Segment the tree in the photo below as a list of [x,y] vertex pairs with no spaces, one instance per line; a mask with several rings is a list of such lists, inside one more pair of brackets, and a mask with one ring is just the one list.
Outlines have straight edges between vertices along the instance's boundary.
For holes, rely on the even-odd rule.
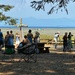
[[13,8],[15,6],[5,5],[0,5],[0,21],[4,21],[7,25],[7,23],[11,25],[12,25],[16,24],[16,20],[18,19],[11,18],[13,17],[7,16],[3,13],[6,12]]
[[50,4],[51,6],[49,11],[48,14],[51,14],[56,11],[57,13],[60,8],[62,12],[63,11],[63,7],[66,12],[68,15],[67,5],[68,5],[70,1],[75,2],[75,0],[41,0],[39,1],[32,1],[31,3],[31,7],[34,8],[34,9],[39,11],[41,8],[41,10],[45,10],[45,6],[46,4]]
[[[67,5],[68,5],[70,1],[75,2],[75,0],[40,0],[38,1],[36,0],[31,2],[31,7],[34,8],[34,9],[39,11],[40,10],[44,10],[45,12],[45,7],[47,4],[51,5],[50,8],[49,12],[48,13],[48,14],[52,14],[54,12],[58,12],[58,11],[60,8],[62,12],[64,8],[64,10],[65,10],[68,15]],[[17,19],[11,18],[13,17],[7,16],[3,13],[11,10],[9,9],[11,9],[15,6],[5,5],[0,5],[0,21],[5,21],[6,25],[8,23],[13,25],[17,23],[16,22]],[[24,2],[24,0],[21,1]]]

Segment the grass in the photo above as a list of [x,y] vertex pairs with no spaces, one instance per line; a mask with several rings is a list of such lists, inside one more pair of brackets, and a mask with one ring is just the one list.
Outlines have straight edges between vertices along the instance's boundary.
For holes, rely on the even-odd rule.
[[[46,41],[46,42],[51,39],[53,40],[54,36],[54,34],[51,34],[43,33],[43,31],[40,31],[40,37],[41,41]],[[17,29],[11,28],[3,28],[2,30],[4,38],[5,38],[6,32],[12,30],[13,30],[14,35],[14,37],[17,31],[19,34],[20,31],[18,27]],[[25,29],[23,33],[24,33],[25,36],[27,34],[29,29]],[[62,40],[63,36],[61,33],[60,37],[60,41],[64,40],[63,39]],[[33,29],[33,35],[35,35],[35,33],[36,29]],[[72,40],[74,40],[74,36],[73,35]],[[16,36],[14,39],[15,42],[16,38]],[[45,32],[47,32],[46,30]],[[49,32],[49,31],[48,30],[48,32]]]
[[[48,40],[52,39],[53,40],[54,39],[54,35],[41,34],[40,37],[40,41],[43,42],[48,42]],[[63,39],[63,35],[60,35],[59,39],[60,37],[60,41],[63,41],[62,37]],[[16,37],[14,37],[14,41],[16,41]],[[72,40],[74,40],[74,37],[72,37]],[[25,35],[26,35],[26,34],[25,33]],[[4,36],[5,38],[5,35]],[[14,36],[15,36],[15,35],[14,34]]]

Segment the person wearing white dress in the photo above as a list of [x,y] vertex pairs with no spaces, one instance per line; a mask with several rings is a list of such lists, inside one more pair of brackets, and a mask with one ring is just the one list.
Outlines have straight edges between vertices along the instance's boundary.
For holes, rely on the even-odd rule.
[[18,33],[16,33],[16,47],[19,45],[20,41],[20,37]]

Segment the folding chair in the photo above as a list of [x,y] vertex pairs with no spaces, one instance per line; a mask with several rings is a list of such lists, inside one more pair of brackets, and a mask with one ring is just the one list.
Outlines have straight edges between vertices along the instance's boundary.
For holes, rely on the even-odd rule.
[[21,61],[23,59],[27,62],[32,61],[36,62],[37,60],[37,55],[35,51],[36,47],[36,44],[32,43],[33,44],[30,43],[28,44],[27,44],[22,47],[18,47],[18,49],[17,49],[19,54],[22,55],[22,56],[19,61]]
[[12,62],[14,57],[15,52],[15,48],[13,44],[12,46],[7,46],[5,47],[5,51],[3,53],[2,61],[8,61],[9,58]]

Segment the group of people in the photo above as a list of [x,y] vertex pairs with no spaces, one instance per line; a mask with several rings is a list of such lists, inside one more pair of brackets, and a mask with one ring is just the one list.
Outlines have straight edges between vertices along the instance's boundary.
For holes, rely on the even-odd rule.
[[[40,34],[37,30],[35,33],[35,37],[34,35],[33,37],[32,30],[29,30],[27,36],[27,37],[31,44],[32,42],[36,43],[39,43],[40,41]],[[35,41],[32,40],[33,38],[34,40]]]
[[7,32],[4,39],[3,34],[1,31],[1,28],[0,30],[0,51],[2,48],[2,46],[6,46],[5,47],[14,45],[14,38],[15,38],[17,39],[16,40],[16,42],[15,43],[17,48],[20,43],[20,42],[24,43],[22,44],[27,43],[33,43],[33,39],[34,39],[34,43],[36,43],[40,42],[40,35],[39,37],[40,33],[36,31],[35,34],[35,36],[33,36],[31,28],[28,32],[27,35],[24,35],[24,38],[21,42],[20,40],[20,37],[18,33],[16,33],[16,37],[13,37],[15,36],[14,35],[12,29],[11,31],[7,31]]
[[9,32],[8,30],[7,33],[5,36],[5,41],[4,39],[5,43],[5,46],[12,46],[14,43],[14,35],[12,30]]
[[65,34],[63,37],[63,51],[67,51],[65,50],[71,51],[72,45],[72,36],[73,36],[70,31],[69,33],[65,32]]
[[0,50],[2,50],[2,47],[6,46],[4,47],[11,46],[14,44],[14,35],[12,29],[11,31],[7,31],[7,34],[6,34],[4,39],[3,34],[1,31],[1,28],[0,31]]
[[[62,39],[63,39],[63,51],[67,51],[65,50],[71,51],[72,45],[72,36],[73,36],[70,31],[68,34],[66,31],[65,33]],[[55,33],[54,38],[55,45],[54,43],[55,46],[55,50],[57,48],[57,44],[60,38],[59,37],[59,33],[57,33],[59,32]]]
[[[16,33],[16,45],[18,46],[20,43],[21,42],[24,44],[25,43],[34,43],[32,42],[37,43],[41,42],[40,41],[40,34],[37,30],[35,33],[35,37],[34,35],[33,37],[32,30],[30,29],[27,34],[28,35],[24,35],[24,39],[22,41],[20,41],[20,37],[18,33]],[[5,46],[10,46],[14,45],[14,35],[12,29],[11,31],[7,31],[7,34],[6,34],[4,39],[3,34],[1,31],[1,28],[0,30],[0,51],[3,46],[7,47]],[[67,33],[66,31],[63,37],[63,51],[67,51],[65,50],[71,51],[72,45],[72,40],[71,39],[73,35],[72,36],[71,32]],[[57,44],[59,39],[59,36],[60,32],[56,32],[58,33],[55,33],[54,38],[55,46],[55,50],[57,48]],[[33,42],[33,40],[34,40],[34,41]]]

